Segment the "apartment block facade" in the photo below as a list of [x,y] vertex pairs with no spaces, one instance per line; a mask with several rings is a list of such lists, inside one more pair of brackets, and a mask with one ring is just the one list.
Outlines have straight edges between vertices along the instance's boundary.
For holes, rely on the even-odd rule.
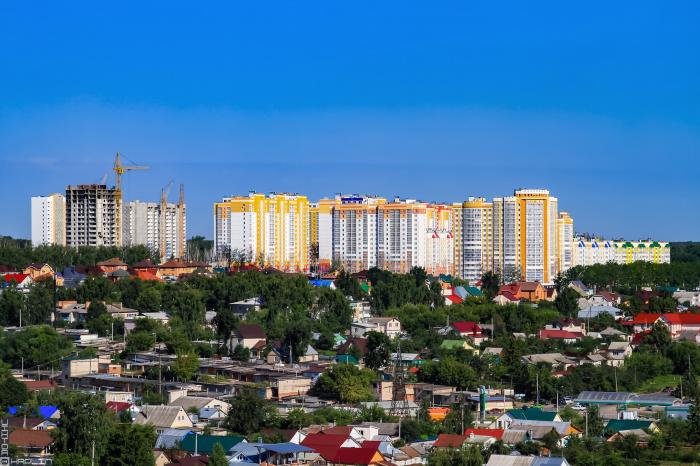
[[66,190],[65,200],[66,210],[66,245],[71,247],[90,246],[121,246],[121,232],[118,226],[121,214],[121,197],[116,188],[109,188],[105,185],[99,184],[68,186]]
[[252,192],[247,196],[225,198],[214,206],[214,247],[218,255],[225,255],[235,253],[242,255],[247,261],[289,272],[309,272],[309,246],[310,242],[309,225],[309,203],[307,197],[298,194],[272,193],[268,196]]
[[612,262],[620,264],[628,264],[637,261],[656,263],[670,263],[670,243],[650,240],[644,241],[628,241],[620,240],[616,241],[592,238],[575,238],[573,250],[573,266],[587,266]]
[[341,196],[339,205],[333,207],[332,231],[333,262],[348,272],[357,272],[377,266],[378,238],[378,224],[379,206],[387,202],[384,198],[360,196]]
[[31,198],[31,240],[34,247],[41,245],[53,245],[66,246],[66,208],[65,197],[61,194],[55,193],[47,196],[37,196]]
[[454,262],[455,274],[459,277],[471,281],[479,280],[484,273],[493,269],[493,253],[494,249],[493,236],[493,205],[482,198],[472,198],[460,204],[454,206],[454,215],[455,257]]
[[427,226],[427,204],[410,200],[404,201],[396,199],[392,202],[383,204],[378,206],[377,229],[377,266],[382,269],[397,273],[407,273],[414,267],[425,267]]
[[454,252],[454,212],[451,206],[444,204],[434,204],[426,206],[426,216],[427,228],[425,240],[426,244],[425,251],[426,255],[424,265],[427,273],[432,275],[449,274],[454,274]]
[[[122,215],[122,237],[124,246],[146,245],[149,249],[161,251],[161,259],[166,260],[173,257],[182,258],[186,245],[186,206],[172,203],[165,204],[165,210],[160,203],[150,202],[143,202],[136,200],[124,204]],[[165,235],[161,239],[161,230]]]

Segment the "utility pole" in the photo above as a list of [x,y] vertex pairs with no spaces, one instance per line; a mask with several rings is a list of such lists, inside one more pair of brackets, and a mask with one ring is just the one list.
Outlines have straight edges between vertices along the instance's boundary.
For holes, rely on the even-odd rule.
[[618,392],[618,384],[617,375],[616,366],[614,366],[614,370],[615,384],[615,391]]
[[539,381],[539,371],[536,375],[536,400],[538,406],[540,403]]
[[588,408],[586,409],[585,420],[585,436],[588,437]]
[[91,466],[94,466],[95,464],[95,441],[93,437],[92,443],[91,462]]

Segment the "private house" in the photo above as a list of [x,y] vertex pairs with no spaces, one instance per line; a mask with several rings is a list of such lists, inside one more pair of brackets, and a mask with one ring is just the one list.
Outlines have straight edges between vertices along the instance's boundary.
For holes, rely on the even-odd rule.
[[574,359],[559,353],[544,353],[540,354],[525,355],[521,357],[522,362],[526,364],[536,364],[543,363],[551,365],[553,369],[557,371],[554,375],[557,376],[561,376],[561,372],[577,365],[577,361]]
[[570,466],[566,459],[562,457],[534,456],[492,454],[485,466]]
[[582,282],[579,280],[574,280],[569,283],[568,287],[575,291],[581,296],[587,298],[593,295],[593,290],[588,287]]
[[499,294],[503,294],[507,292],[519,300],[525,300],[531,302],[536,302],[547,299],[547,294],[546,290],[540,282],[524,282],[515,282],[508,285],[504,285],[500,287]]
[[439,434],[433,445],[433,449],[459,449],[463,447],[467,441],[469,437],[468,435],[452,434]]
[[206,273],[212,273],[212,267],[208,264],[204,262],[190,262],[174,259],[176,260],[171,260],[159,265],[157,275],[162,278],[172,278],[176,279],[186,275],[190,275],[196,271],[200,271]]
[[493,298],[491,301],[501,306],[512,304],[518,304],[520,301],[515,295],[508,291],[503,291]]
[[510,429],[514,421],[534,421],[557,422],[561,422],[562,420],[558,413],[551,411],[544,411],[539,408],[524,408],[520,409],[511,409],[505,412],[490,424],[489,428],[494,429]]
[[32,280],[36,281],[44,279],[53,279],[55,274],[54,270],[49,264],[45,263],[32,263],[23,270],[23,273],[31,276]]
[[627,419],[611,419],[605,426],[605,432],[608,436],[622,431],[637,430],[642,430],[654,433],[660,432],[659,429],[655,421],[651,420]]
[[9,273],[0,276],[0,287],[4,288],[14,286],[18,290],[23,292],[27,292],[31,286],[35,282],[29,274]]
[[682,335],[680,334],[692,332],[696,334],[700,331],[700,314],[690,313],[666,313],[659,317],[658,322],[664,324],[669,330],[673,339],[678,339]]
[[180,396],[175,398],[169,402],[169,406],[177,406],[182,408],[187,412],[191,412],[195,411],[198,412],[204,409],[209,409],[218,408],[225,414],[227,414],[230,408],[230,403],[209,397],[190,396],[184,395],[186,396]]
[[593,305],[582,309],[578,311],[577,317],[580,319],[594,319],[602,315],[607,314],[611,316],[616,320],[620,320],[623,316],[622,310],[616,307],[609,305]]
[[8,440],[10,445],[14,445],[21,454],[42,457],[51,455],[55,441],[50,432],[43,430],[32,430],[18,429],[10,432]]
[[488,338],[483,333],[481,326],[475,322],[460,321],[462,322],[454,322],[443,328],[438,332],[444,335],[446,335],[453,332],[463,338],[469,338],[475,345],[479,345]]
[[538,338],[541,340],[561,340],[567,344],[572,344],[584,337],[583,334],[579,332],[572,332],[567,330],[555,329],[543,329],[539,331]]
[[115,272],[119,270],[126,272],[129,266],[118,258],[112,258],[107,260],[99,262],[96,265],[100,273],[106,276]]
[[355,338],[364,338],[368,332],[372,331],[385,334],[390,338],[394,338],[401,334],[401,324],[399,320],[393,317],[372,317],[363,322],[353,322],[351,325],[351,335]]
[[41,417],[14,416],[6,418],[10,430],[19,429],[41,431],[47,430],[46,431],[55,429],[57,425],[53,420],[45,419]]
[[248,349],[251,349],[261,342],[264,344],[266,341],[266,335],[262,327],[257,324],[245,324],[241,323],[238,328],[233,333],[233,337],[231,340],[231,350],[235,349],[238,346],[242,346]]
[[225,449],[223,450],[227,452],[240,443],[245,442],[245,438],[243,436],[233,435],[206,435],[190,432],[181,439],[179,449],[189,453],[197,453],[210,455],[213,451],[215,444],[218,443]]
[[607,364],[613,366],[618,367],[622,365],[627,357],[629,357],[632,353],[632,347],[629,342],[626,341],[622,342],[611,342],[603,352],[603,354],[607,360]]
[[633,333],[639,333],[644,332],[651,329],[656,321],[660,318],[662,314],[652,313],[639,313],[629,320],[623,322],[623,325],[632,327]]
[[260,311],[264,304],[262,297],[254,297],[234,302],[229,304],[231,309],[233,313],[242,318],[250,312],[255,312]]
[[150,405],[144,405],[136,417],[134,423],[140,425],[153,425],[157,433],[160,433],[166,429],[190,429],[194,426],[186,412],[182,407],[178,406]]

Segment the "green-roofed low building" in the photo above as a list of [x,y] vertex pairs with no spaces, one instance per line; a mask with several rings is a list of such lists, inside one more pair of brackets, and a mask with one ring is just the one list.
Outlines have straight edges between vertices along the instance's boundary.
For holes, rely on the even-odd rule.
[[520,420],[543,421],[552,421],[561,422],[561,418],[557,412],[551,411],[544,411],[539,408],[524,408],[518,409],[508,410],[506,414],[512,418]]
[[196,451],[200,454],[212,454],[215,443],[220,443],[224,450],[224,451],[228,452],[231,448],[245,440],[244,436],[232,435],[225,436],[209,435],[198,435],[194,433],[190,433],[183,438],[180,444],[180,450],[186,451],[192,453]]
[[622,431],[625,431],[639,429],[655,432],[659,431],[658,427],[654,421],[650,420],[638,420],[612,419],[605,425],[605,432],[609,435]]
[[359,361],[358,360],[355,356],[347,354],[342,354],[335,357],[335,361],[338,363],[349,364],[358,365]]
[[481,297],[483,294],[481,290],[480,289],[473,286],[468,286],[467,285],[466,290],[470,296],[477,297]]

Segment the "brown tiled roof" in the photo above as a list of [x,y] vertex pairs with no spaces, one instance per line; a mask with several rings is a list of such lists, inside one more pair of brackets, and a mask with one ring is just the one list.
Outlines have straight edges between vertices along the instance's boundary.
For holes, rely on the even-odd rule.
[[41,430],[27,430],[19,429],[11,432],[9,436],[9,443],[21,447],[28,447],[41,448],[43,449],[52,444],[54,440],[49,432]]
[[243,338],[256,338],[265,339],[266,335],[263,329],[260,325],[256,324],[240,324],[237,333]]
[[48,380],[44,379],[45,380],[40,380],[36,381],[32,380],[23,381],[28,391],[29,390],[50,390],[55,388],[56,384],[52,380]]
[[14,429],[20,429],[31,430],[35,428],[39,425],[45,421],[41,418],[35,417],[14,416],[7,419],[9,426]]
[[537,287],[541,284],[538,282],[521,282],[519,283],[520,291],[528,292],[535,291],[536,291]]
[[127,266],[127,264],[123,262],[119,259],[115,257],[107,260],[106,261],[102,261],[97,263],[97,266]]
[[463,444],[464,444],[468,437],[464,435],[454,434],[440,434],[434,444],[434,448],[461,448]]

